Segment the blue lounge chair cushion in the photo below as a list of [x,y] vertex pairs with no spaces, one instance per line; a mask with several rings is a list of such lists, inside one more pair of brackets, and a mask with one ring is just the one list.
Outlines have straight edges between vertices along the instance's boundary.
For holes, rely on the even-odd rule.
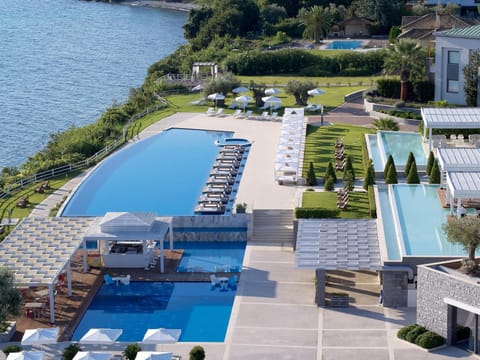
[[109,274],[105,274],[104,276],[104,280],[107,285],[111,285],[115,283],[111,276]]
[[232,289],[232,290],[236,290],[237,286],[237,277],[236,275],[231,277],[230,277],[228,281],[228,287]]

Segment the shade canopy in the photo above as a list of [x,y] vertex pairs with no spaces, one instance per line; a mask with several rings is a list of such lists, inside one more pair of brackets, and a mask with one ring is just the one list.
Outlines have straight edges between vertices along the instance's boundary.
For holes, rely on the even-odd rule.
[[9,360],[41,360],[45,359],[45,352],[41,351],[20,351],[22,352],[18,352],[10,353],[6,359]]
[[223,100],[225,99],[225,95],[224,95],[220,93],[214,93],[207,96],[207,98],[211,100]]
[[58,338],[59,330],[57,326],[52,328],[47,328],[29,329],[25,330],[24,334],[21,341],[21,345],[32,345],[51,344],[56,343]]
[[421,112],[425,128],[457,129],[472,128],[480,128],[480,108],[465,108],[459,107],[457,108],[422,108]]
[[241,86],[238,87],[233,89],[232,92],[237,94],[240,93],[246,92],[250,90],[249,89],[245,87]]
[[254,99],[250,96],[246,95],[241,95],[243,96],[236,97],[235,99],[237,102],[244,103],[252,102],[253,100]]
[[262,101],[266,103],[273,104],[277,103],[281,103],[282,100],[274,96],[268,96],[266,97],[262,97]]
[[121,335],[123,331],[122,329],[99,328],[95,328],[89,330],[79,341],[80,343],[87,344],[111,344],[115,342]]
[[265,94],[268,95],[273,95],[281,93],[281,90],[280,90],[276,88],[269,88],[265,90]]
[[467,198],[480,199],[480,172],[447,172],[446,175],[447,181],[447,185],[451,195],[455,198]]
[[471,172],[480,171],[480,148],[437,148],[437,154],[438,164],[442,171],[450,171]]
[[308,95],[315,96],[324,94],[325,92],[324,90],[317,88],[309,90],[307,92]]
[[145,351],[141,351],[137,353],[135,360],[171,360],[173,354],[170,352],[155,352]]
[[177,343],[181,335],[181,329],[156,328],[157,329],[147,329],[142,342],[148,344],[160,344]]
[[101,352],[89,352],[79,351],[81,352],[77,352],[73,359],[74,360],[109,360],[113,358],[113,355],[109,353]]

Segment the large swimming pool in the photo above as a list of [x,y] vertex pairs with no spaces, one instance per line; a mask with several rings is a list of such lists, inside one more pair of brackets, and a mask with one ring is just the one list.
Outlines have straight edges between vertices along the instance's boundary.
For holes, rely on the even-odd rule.
[[422,136],[417,133],[387,131],[378,131],[377,134],[368,134],[367,137],[369,153],[369,157],[373,160],[375,172],[383,171],[388,157],[392,154],[397,170],[397,171],[403,169],[406,163],[410,152],[414,154],[416,164],[419,169],[424,168],[427,163],[427,158],[422,143]]
[[90,328],[119,328],[124,330],[118,341],[135,342],[141,341],[147,329],[152,328],[169,328],[182,329],[180,342],[223,342],[228,325],[235,294],[234,290],[229,289],[225,291],[215,288],[213,290],[210,283],[137,282],[131,282],[130,285],[103,285],[97,293],[73,335],[72,341],[78,341]]
[[195,207],[219,150],[217,143],[231,137],[233,133],[173,128],[136,143],[114,154],[101,163],[88,177],[75,192],[63,210],[62,216],[102,216],[107,212],[155,212],[164,216],[183,215],[193,215]]
[[354,40],[338,40],[340,41],[335,40],[330,43],[325,47],[326,49],[337,50],[351,50],[360,48],[362,44],[362,41]]
[[465,252],[461,246],[451,244],[447,239],[442,229],[442,225],[446,220],[449,210],[442,207],[437,195],[438,185],[414,185],[398,184],[387,186],[378,186],[379,203],[377,205],[380,209],[385,235],[386,246],[389,260],[400,260],[404,256],[465,256]]

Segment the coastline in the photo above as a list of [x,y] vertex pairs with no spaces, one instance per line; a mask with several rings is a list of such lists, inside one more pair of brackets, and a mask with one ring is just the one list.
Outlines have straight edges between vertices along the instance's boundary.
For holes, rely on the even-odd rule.
[[159,8],[175,10],[188,12],[193,9],[197,7],[194,3],[173,2],[160,0],[126,0],[121,3],[131,6],[138,6],[155,8]]

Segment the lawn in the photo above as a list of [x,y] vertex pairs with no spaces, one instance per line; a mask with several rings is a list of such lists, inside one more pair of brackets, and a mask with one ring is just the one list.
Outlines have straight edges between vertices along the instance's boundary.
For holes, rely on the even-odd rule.
[[[317,178],[324,176],[329,162],[335,166],[334,151],[335,140],[342,137],[345,145],[345,154],[351,157],[355,173],[356,179],[364,177],[364,172],[362,158],[362,145],[365,133],[375,133],[374,129],[348,125],[335,124],[334,126],[322,126],[318,127],[308,126],[305,146],[303,175],[305,178],[311,161],[313,163]],[[337,178],[343,178],[343,172],[337,170]]]
[[[351,219],[370,218],[368,199],[368,196],[366,192],[350,192],[349,197],[349,201],[346,210],[338,210],[338,218]],[[307,191],[303,193],[302,203],[302,207],[307,208],[322,208],[332,210],[337,209],[336,203],[337,201],[337,192],[319,192]]]

